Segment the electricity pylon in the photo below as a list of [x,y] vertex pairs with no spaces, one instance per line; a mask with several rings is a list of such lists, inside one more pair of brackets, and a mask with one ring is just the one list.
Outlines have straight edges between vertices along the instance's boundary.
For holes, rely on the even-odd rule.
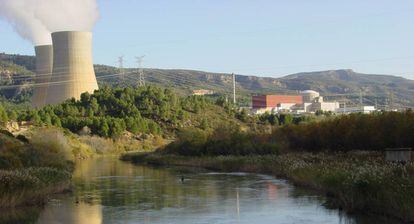
[[144,54],[143,56],[135,57],[136,59],[136,61],[138,65],[139,81],[139,86],[145,86],[145,81],[144,72],[142,67],[142,63],[143,59],[145,56]]

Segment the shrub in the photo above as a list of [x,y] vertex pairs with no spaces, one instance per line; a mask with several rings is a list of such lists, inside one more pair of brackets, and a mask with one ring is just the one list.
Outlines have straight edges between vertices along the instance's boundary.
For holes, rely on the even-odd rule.
[[312,151],[333,150],[331,151],[370,150],[382,150],[386,148],[401,147],[414,147],[414,112],[410,111],[404,112],[386,112],[375,114],[354,114],[341,116],[331,119],[322,121],[296,125],[289,125],[275,129],[273,133],[275,139],[286,142],[291,149],[300,149]]
[[198,129],[186,129],[179,132],[178,136],[178,140],[168,145],[162,152],[188,156],[199,156],[206,155],[210,156],[225,155],[257,155],[276,154],[280,151],[278,145],[269,142],[269,136],[263,135],[259,135],[254,133],[237,131],[239,130],[236,128],[225,126],[215,129],[212,133]]

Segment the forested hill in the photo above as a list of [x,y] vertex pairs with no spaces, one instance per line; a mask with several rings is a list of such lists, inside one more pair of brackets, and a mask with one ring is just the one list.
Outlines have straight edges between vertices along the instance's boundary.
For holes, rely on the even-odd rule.
[[[236,76],[237,84],[237,90],[240,96],[246,103],[251,94],[270,93],[295,93],[300,90],[311,89],[318,91],[327,96],[328,99],[343,100],[350,102],[359,102],[359,96],[362,92],[364,103],[368,104],[388,105],[392,103],[396,107],[414,107],[414,81],[400,77],[388,75],[375,75],[358,73],[351,70],[342,69],[344,70],[335,70],[314,72],[300,73],[278,78],[238,75]],[[181,94],[190,94],[192,90],[199,89],[207,89],[222,94],[231,94],[232,84],[232,79],[231,74],[219,73],[214,73],[190,70],[170,69],[144,69],[145,79],[147,83],[170,88]],[[118,69],[114,67],[103,65],[95,65],[95,70],[100,84],[116,85],[121,82],[124,86],[137,84],[139,78],[137,69],[125,69],[125,77],[112,75],[120,73]],[[0,54],[0,61],[6,61],[10,63],[22,66],[32,71],[34,67],[34,57],[28,56]],[[2,75],[1,67],[0,69],[0,75]]]

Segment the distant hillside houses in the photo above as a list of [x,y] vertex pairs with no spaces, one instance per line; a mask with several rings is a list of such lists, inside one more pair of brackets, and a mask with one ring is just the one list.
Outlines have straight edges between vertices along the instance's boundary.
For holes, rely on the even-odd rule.
[[324,112],[347,113],[370,113],[376,110],[374,106],[370,106],[352,107],[347,108],[345,104],[340,108],[340,103],[336,101],[324,101],[324,97],[319,94],[321,93],[311,90],[304,90],[306,91],[301,91],[299,95],[264,95],[252,96],[252,106],[251,110],[253,114],[274,113],[291,113],[298,114],[309,113]]

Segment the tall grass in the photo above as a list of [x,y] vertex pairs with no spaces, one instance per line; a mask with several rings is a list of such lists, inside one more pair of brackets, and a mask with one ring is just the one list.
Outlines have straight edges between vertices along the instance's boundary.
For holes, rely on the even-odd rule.
[[29,138],[29,143],[21,141],[10,136],[0,134],[0,168],[0,207],[13,207],[21,205],[41,203],[45,201],[47,195],[58,192],[69,187],[71,176],[74,166],[73,142],[66,137],[63,132],[58,129],[41,128],[32,132]]
[[0,170],[0,182],[2,183],[0,186],[0,207],[14,207],[18,205],[41,203],[45,200],[46,196],[52,193],[60,192],[69,186],[71,176],[70,172],[57,169],[58,168],[40,167],[38,168],[30,168],[12,171],[6,170]]

